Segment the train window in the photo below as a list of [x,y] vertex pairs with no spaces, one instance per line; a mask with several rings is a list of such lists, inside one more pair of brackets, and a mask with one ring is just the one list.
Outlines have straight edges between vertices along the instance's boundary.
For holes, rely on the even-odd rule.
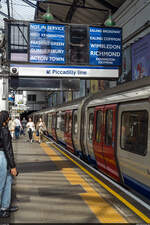
[[145,110],[141,110],[143,111],[130,111],[124,112],[122,113],[121,122],[121,138],[120,140],[121,148],[127,151],[144,156],[146,155],[147,150],[147,146],[148,128],[148,112]]
[[56,129],[60,129],[61,117],[58,113],[57,115],[57,124]]
[[64,129],[65,117],[63,113],[61,115],[60,130],[62,131],[66,130]]
[[88,134],[88,138],[90,142],[92,142],[93,136],[93,131],[94,117],[94,113],[90,113],[89,116],[89,121]]
[[49,115],[48,113],[48,128],[50,128],[51,130],[52,126],[52,115]]
[[67,112],[65,123],[65,132],[68,133],[69,131],[69,117],[70,117],[68,113]]
[[52,128],[55,129],[56,121],[56,115],[52,115]]
[[101,111],[97,111],[96,127],[96,142],[100,143],[101,142],[102,132],[103,117],[103,112]]
[[108,110],[106,112],[106,116],[105,131],[105,144],[108,145],[112,145],[112,129],[113,117],[113,113],[112,109]]
[[72,123],[72,117],[70,113],[69,116],[69,126],[68,124],[69,128],[69,133],[71,133]]
[[73,122],[73,134],[77,134],[78,129],[77,116],[77,115],[74,111]]

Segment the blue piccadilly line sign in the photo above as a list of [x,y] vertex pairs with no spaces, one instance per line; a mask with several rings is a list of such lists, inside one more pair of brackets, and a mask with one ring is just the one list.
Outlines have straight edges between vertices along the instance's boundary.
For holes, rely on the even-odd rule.
[[89,34],[90,38],[89,43],[89,65],[117,66],[121,66],[122,58],[122,30],[119,28],[112,28],[94,27],[90,26],[89,29]]
[[66,49],[65,38],[65,27],[64,25],[50,24],[46,24],[30,23],[29,29],[30,31],[30,43],[29,52],[30,56],[29,57],[29,61],[32,63],[36,63],[65,64],[66,52],[65,47]]

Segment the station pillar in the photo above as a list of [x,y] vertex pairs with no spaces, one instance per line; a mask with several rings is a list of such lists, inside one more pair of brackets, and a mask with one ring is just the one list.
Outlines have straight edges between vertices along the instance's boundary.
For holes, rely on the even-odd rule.
[[4,74],[0,77],[0,111],[3,110],[8,110],[8,76]]

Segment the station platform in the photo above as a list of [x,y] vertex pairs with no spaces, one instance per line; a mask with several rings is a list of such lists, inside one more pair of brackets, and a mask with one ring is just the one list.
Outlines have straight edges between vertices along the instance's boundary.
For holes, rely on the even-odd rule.
[[21,135],[20,139],[13,142],[15,157],[19,174],[14,180],[12,194],[12,205],[16,205],[20,208],[17,212],[11,213],[10,217],[6,219],[0,219],[0,223],[70,223],[144,223],[146,222],[114,196],[110,193],[90,176],[86,173],[64,154],[56,148],[52,142],[46,141],[40,144],[35,140],[33,143],[27,142],[27,137],[22,137]]

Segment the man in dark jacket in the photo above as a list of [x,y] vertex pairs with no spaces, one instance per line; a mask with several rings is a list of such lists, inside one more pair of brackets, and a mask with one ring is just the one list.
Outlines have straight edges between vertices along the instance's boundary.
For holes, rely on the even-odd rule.
[[18,210],[17,209],[17,207],[10,207],[11,197],[11,191],[12,179],[12,175],[15,176],[17,176],[17,172],[15,163],[14,158],[12,143],[10,132],[9,133],[8,127],[9,115],[7,111],[1,111],[0,114],[0,218],[10,217],[9,216],[10,212]]

